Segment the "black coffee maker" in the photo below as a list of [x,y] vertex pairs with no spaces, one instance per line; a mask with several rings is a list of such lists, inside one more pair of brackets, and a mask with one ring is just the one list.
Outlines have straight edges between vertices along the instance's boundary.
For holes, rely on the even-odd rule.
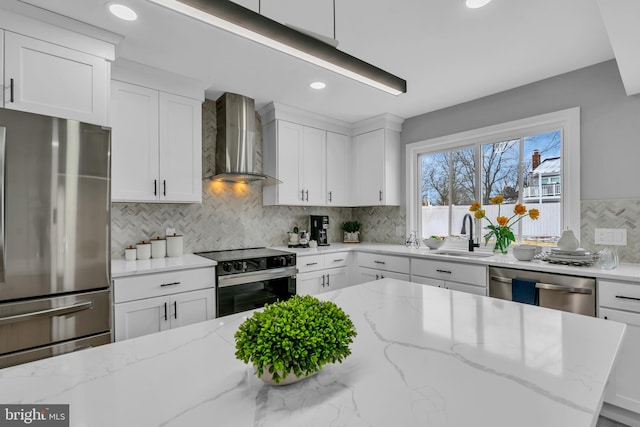
[[310,215],[310,231],[311,235],[310,240],[315,240],[318,246],[329,246],[328,239],[329,217],[324,215]]

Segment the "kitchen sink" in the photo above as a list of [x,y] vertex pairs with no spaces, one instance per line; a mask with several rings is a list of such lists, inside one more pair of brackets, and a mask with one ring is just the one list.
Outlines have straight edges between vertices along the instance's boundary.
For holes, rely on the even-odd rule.
[[481,258],[490,257],[494,255],[493,253],[479,252],[462,251],[454,250],[444,250],[440,251],[436,251],[434,254],[443,255],[453,256],[466,257],[476,257]]

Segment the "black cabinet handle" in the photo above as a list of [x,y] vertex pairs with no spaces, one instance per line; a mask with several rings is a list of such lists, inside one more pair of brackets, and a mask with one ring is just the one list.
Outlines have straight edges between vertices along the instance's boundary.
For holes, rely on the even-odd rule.
[[382,190],[380,190],[379,193],[379,201],[382,201]]
[[301,201],[304,201],[304,190],[305,189],[301,190]]
[[12,77],[10,80],[10,102],[13,103],[14,101],[14,80]]
[[325,287],[325,276],[323,273],[322,278],[322,287]]
[[384,264],[382,265],[387,264],[383,261],[374,260],[374,263],[379,264]]
[[306,201],[310,200],[308,198],[308,192],[309,194],[308,190],[305,191],[306,195]]
[[154,196],[157,196],[157,180],[154,180],[154,185],[153,183],[154,188],[153,192]]
[[164,318],[166,322],[168,320],[167,309],[167,304],[165,301],[164,306]]
[[452,274],[452,272],[447,270],[445,270],[437,269],[436,271],[440,273]]
[[176,285],[178,285],[182,282],[177,281],[179,282],[174,282],[162,284],[161,283],[160,287],[164,287]]
[[623,299],[627,300],[640,301],[640,298],[632,297],[623,296],[619,295],[616,295],[615,298]]
[[163,180],[163,196],[166,196],[166,188],[167,188],[166,184],[166,180]]
[[328,196],[329,194],[329,202],[332,202],[332,191],[329,191]]
[[330,286],[330,274],[327,274],[327,286]]
[[376,280],[380,279],[379,278],[379,276],[377,273],[376,275]]
[[174,301],[174,319],[177,319],[177,301]]

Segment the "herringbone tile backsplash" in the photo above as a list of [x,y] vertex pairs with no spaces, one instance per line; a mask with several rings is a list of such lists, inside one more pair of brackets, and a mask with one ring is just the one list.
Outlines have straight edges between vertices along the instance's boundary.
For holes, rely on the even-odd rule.
[[[262,187],[258,184],[241,185],[215,184],[203,181],[203,204],[170,204],[114,203],[112,207],[112,258],[124,258],[124,248],[137,242],[164,235],[166,227],[175,228],[178,233],[184,235],[184,252],[189,253],[207,250],[217,250],[252,247],[285,245],[287,240],[286,232],[297,226],[302,230],[308,227],[308,215],[330,215],[329,241],[334,243],[342,241],[341,223],[348,220],[359,220],[362,224],[361,241],[402,244],[404,240],[406,217],[404,207],[375,207],[349,208],[262,206]],[[636,226],[640,213],[640,199],[622,199],[618,200],[590,200],[581,202],[581,215],[582,221],[580,233],[581,247],[594,251],[603,248],[595,244],[595,228],[627,228],[627,246],[619,248],[620,261],[640,263],[640,229]],[[216,126],[215,101],[206,100],[203,106],[203,176],[211,175],[215,149]],[[261,141],[261,121],[257,115],[256,138]]]

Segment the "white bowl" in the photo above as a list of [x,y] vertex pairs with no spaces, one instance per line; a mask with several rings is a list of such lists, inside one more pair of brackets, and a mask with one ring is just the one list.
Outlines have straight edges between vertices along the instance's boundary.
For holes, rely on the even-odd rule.
[[439,239],[431,238],[431,237],[427,239],[422,239],[426,246],[427,246],[431,249],[437,249],[441,247],[445,242],[445,239]]
[[537,246],[533,245],[514,245],[512,248],[513,252],[513,256],[517,259],[521,261],[528,261],[532,260],[536,253]]

